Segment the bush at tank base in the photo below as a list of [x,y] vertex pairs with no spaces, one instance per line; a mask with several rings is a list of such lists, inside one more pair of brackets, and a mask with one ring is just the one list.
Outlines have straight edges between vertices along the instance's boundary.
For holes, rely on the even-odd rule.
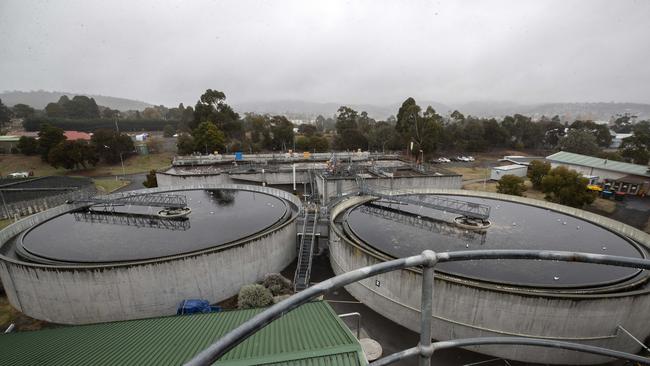
[[258,284],[250,284],[242,287],[239,293],[238,298],[238,308],[242,309],[246,309],[264,307],[269,306],[273,304],[273,297],[271,291],[263,286]]

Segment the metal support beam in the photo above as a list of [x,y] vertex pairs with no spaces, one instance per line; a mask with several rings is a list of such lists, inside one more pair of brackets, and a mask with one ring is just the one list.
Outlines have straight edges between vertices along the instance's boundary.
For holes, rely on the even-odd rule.
[[419,348],[420,352],[419,363],[420,366],[430,366],[430,359],[433,353],[428,351],[431,345],[431,333],[432,311],[434,276],[434,266],[437,261],[435,253],[429,250],[425,250],[422,255],[428,259],[428,263],[424,265],[422,276],[422,293],[421,304],[420,339]]

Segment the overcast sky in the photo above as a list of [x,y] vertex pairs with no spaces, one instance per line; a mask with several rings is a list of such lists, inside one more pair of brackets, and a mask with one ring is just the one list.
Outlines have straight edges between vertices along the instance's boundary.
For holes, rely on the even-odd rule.
[[164,105],[192,104],[207,87],[224,91],[231,102],[269,101],[287,99],[327,102],[384,104],[401,102],[408,96],[447,103],[472,101],[557,102],[623,101],[650,103],[650,1],[303,1],[105,1],[56,1],[0,0],[0,90],[52,90],[126,97]]

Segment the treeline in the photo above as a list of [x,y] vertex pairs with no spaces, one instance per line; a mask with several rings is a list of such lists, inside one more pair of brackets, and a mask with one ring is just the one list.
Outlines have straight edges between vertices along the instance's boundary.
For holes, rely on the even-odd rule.
[[[86,119],[53,118],[47,117],[29,117],[24,120],[23,125],[26,131],[39,131],[41,124],[48,124],[66,130],[72,130],[88,132],[93,132],[100,129],[115,129],[115,120],[98,118]],[[144,131],[163,131],[165,125],[170,125],[175,128],[179,125],[180,121],[176,120],[152,119],[120,119],[118,123],[120,131],[127,131],[131,132]]]

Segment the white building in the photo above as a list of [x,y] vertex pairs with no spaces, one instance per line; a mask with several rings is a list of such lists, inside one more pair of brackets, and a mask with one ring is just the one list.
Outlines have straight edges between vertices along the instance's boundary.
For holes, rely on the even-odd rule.
[[490,180],[499,180],[505,175],[514,175],[520,177],[526,177],[528,168],[526,165],[514,164],[513,165],[499,166],[491,168]]

